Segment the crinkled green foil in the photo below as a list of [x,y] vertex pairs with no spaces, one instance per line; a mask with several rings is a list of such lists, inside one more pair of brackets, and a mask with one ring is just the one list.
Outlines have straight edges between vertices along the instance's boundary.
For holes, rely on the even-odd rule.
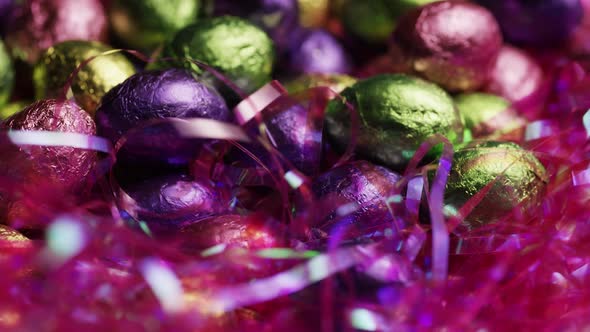
[[505,111],[510,107],[510,102],[503,98],[492,94],[482,93],[477,92],[473,93],[462,94],[455,97],[455,104],[464,119],[466,128],[473,129],[477,126],[486,122]]
[[[355,106],[360,116],[360,131],[357,144],[357,153],[397,170],[403,170],[421,143],[433,134],[442,134],[454,143],[460,142],[462,135],[462,122],[450,96],[436,85],[415,77],[401,74],[375,76],[359,82],[343,91],[342,95]],[[347,145],[350,137],[350,114],[342,101],[334,100],[327,106],[326,117],[327,133],[334,143],[342,149]]]
[[[223,16],[209,19],[204,19],[179,31],[171,42],[164,50],[163,57],[174,57],[181,60],[188,59],[193,59],[201,61],[219,70],[246,92],[252,92],[259,88],[270,80],[274,61],[275,53],[273,43],[266,33],[251,23],[243,19],[230,16]],[[182,61],[183,64],[200,73],[198,66],[186,61]],[[165,65],[170,63],[163,62],[159,65]]]
[[491,142],[485,142],[457,151],[454,156],[453,165],[448,181],[445,197],[445,202],[457,209],[461,208],[466,202],[491,182],[498,178],[481,202],[465,219],[467,225],[473,227],[495,221],[509,213],[521,203],[523,211],[538,204],[544,193],[547,175],[544,167],[532,153],[521,148],[513,143]]
[[[37,99],[60,96],[72,72],[85,60],[113,49],[98,42],[82,41],[67,41],[55,45],[46,51],[36,65],[34,71],[34,82]],[[121,53],[115,53],[95,58],[80,70],[73,82],[71,88],[77,103],[92,115],[103,96],[111,89],[122,82],[135,73],[135,69],[131,62]]]

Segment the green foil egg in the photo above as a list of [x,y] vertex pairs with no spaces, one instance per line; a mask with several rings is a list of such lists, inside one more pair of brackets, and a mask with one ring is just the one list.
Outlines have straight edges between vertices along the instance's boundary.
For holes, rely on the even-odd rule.
[[112,30],[119,39],[129,46],[134,48],[138,48],[143,50],[152,49],[169,39],[180,29],[196,21],[201,7],[201,0],[114,0],[110,8],[110,19]]
[[496,180],[482,200],[469,215],[465,216],[465,225],[471,228],[496,221],[520,206],[525,210],[538,205],[544,193],[545,186],[548,180],[545,169],[536,157],[530,152],[513,143],[488,141],[483,143],[474,144],[455,153],[453,160],[453,165],[448,179],[445,196],[445,203],[459,209],[476,194],[490,183]]
[[14,75],[15,75],[12,61],[8,52],[3,42],[0,39],[0,105],[4,105],[9,99],[13,88],[14,80]]
[[71,88],[77,103],[90,114],[94,114],[97,106],[103,96],[111,89],[122,82],[135,73],[135,69],[132,63],[121,53],[117,53],[106,55],[100,55],[113,49],[99,42],[83,41],[67,41],[55,45],[46,50],[34,68],[34,83],[37,99],[55,98],[61,94],[71,74],[86,60],[94,56],[97,56],[81,69],[74,80]]
[[340,94],[345,89],[355,84],[357,80],[351,76],[340,74],[304,74],[286,83],[285,86],[288,92],[292,94],[304,91],[311,88],[318,87],[327,87]]
[[[454,106],[452,98],[442,89],[436,85],[412,76],[401,74],[387,74],[372,77],[358,82],[342,92],[343,97],[355,106],[360,118],[360,130],[357,140],[357,153],[396,170],[403,170],[422,142],[434,134],[443,134],[453,143],[460,143],[462,136],[462,121]],[[341,149],[348,144],[350,137],[350,112],[340,100],[332,100],[328,106],[326,112],[326,129],[329,137],[335,145]]]
[[511,104],[508,100],[492,94],[476,92],[472,93],[461,94],[455,97],[455,104],[465,122],[465,128],[470,130],[475,137],[479,137],[492,134],[496,132],[506,132],[516,128],[524,124],[524,120],[511,108]]
[[437,0],[370,0],[366,1],[350,0],[344,0],[340,7],[340,15],[343,23],[347,30],[356,36],[370,43],[382,43],[388,40],[393,32],[400,17],[413,8],[436,1]]
[[[268,82],[271,78],[275,54],[273,43],[265,32],[251,23],[243,19],[231,16],[221,16],[202,20],[179,31],[164,51],[163,56],[177,58],[181,61],[184,66],[188,66],[198,73],[202,73],[201,68],[185,59],[196,59],[209,65],[220,71],[247,93],[253,92]],[[159,65],[165,65],[170,63],[162,62]]]

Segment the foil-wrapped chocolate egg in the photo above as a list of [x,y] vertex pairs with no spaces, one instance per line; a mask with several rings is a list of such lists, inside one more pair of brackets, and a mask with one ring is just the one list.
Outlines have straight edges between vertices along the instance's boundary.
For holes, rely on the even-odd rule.
[[303,74],[285,83],[285,87],[290,94],[295,94],[299,92],[302,92],[311,88],[320,87],[327,87],[340,94],[344,89],[349,87],[356,83],[356,79],[350,76],[342,74]]
[[459,209],[470,199],[490,183],[495,181],[481,201],[465,219],[466,227],[474,227],[496,221],[514,210],[519,208],[525,211],[538,205],[544,194],[544,191],[548,178],[544,167],[532,153],[523,149],[514,143],[495,142],[490,141],[471,145],[456,152],[453,159],[453,165],[448,179],[445,197],[445,203]]
[[106,41],[107,36],[108,24],[104,8],[99,0],[28,0],[22,6],[18,6],[15,10],[6,37],[6,42],[15,57],[22,59],[31,64],[37,61],[42,51],[60,42],[70,40],[85,40]]
[[[322,123],[313,109],[300,100],[289,96],[284,96],[269,104],[260,114],[260,119],[264,124],[266,134],[270,142],[290,164],[284,166],[289,169],[293,167],[305,174],[310,175],[316,174],[320,167],[322,144]],[[240,150],[234,149],[225,157],[233,166],[241,168],[246,167],[260,167],[258,163]],[[271,169],[275,169],[277,166],[268,150],[259,144],[249,144],[245,147],[257,156],[256,157]],[[243,126],[252,137],[258,137],[260,133],[259,123],[256,119],[252,119]]]
[[477,0],[477,2],[486,7],[495,15],[507,40],[513,43],[536,46],[553,46],[565,40],[576,27],[581,23],[583,15],[583,8],[580,0],[549,0],[537,1],[515,0]]
[[2,41],[0,41],[0,106],[4,105],[9,99],[13,88],[14,82],[14,76],[15,74],[12,61]]
[[130,185],[123,190],[136,202],[136,218],[146,222],[152,231],[162,234],[172,231],[176,231],[184,225],[190,224],[209,217],[226,212],[229,208],[229,201],[222,190],[218,189],[210,181],[203,179],[194,179],[185,175],[179,174],[151,178]]
[[[396,170],[403,170],[422,142],[432,135],[439,134],[446,136],[453,143],[459,142],[462,136],[462,122],[450,96],[446,92],[436,85],[415,77],[402,74],[386,74],[372,77],[358,82],[351,87],[344,90],[342,94],[356,109],[360,118],[360,130],[357,140],[357,153]],[[340,100],[332,100],[326,110],[326,130],[329,137],[336,146],[342,149],[349,143],[351,127],[349,111]]]
[[214,8],[213,12],[215,16],[219,16],[228,15],[242,17],[247,19],[265,31],[273,41],[276,48],[279,53],[284,53],[292,42],[293,34],[298,33],[299,29],[297,0],[245,0],[241,1],[227,0],[216,0],[214,3]]
[[485,91],[499,95],[515,103],[536,95],[541,91],[543,87],[544,75],[543,70],[537,62],[523,51],[514,47],[505,45],[502,48],[491,72],[489,81],[484,88]]
[[475,92],[477,93],[468,93],[459,95],[454,98],[456,106],[464,120],[465,128],[471,130],[474,137],[479,137],[489,135],[498,132],[506,132],[516,128],[525,124],[525,122],[515,111],[512,107],[509,101],[501,97],[491,94]]
[[351,69],[351,64],[347,52],[336,38],[327,31],[322,29],[316,29],[305,32],[300,38],[296,38],[289,51],[289,64],[291,71],[298,74],[309,73],[348,73]]
[[[21,146],[7,156],[3,156],[0,161],[0,169],[3,174],[12,174],[16,171],[11,169],[18,165],[17,160],[26,160],[32,172],[24,175],[26,177],[39,178],[59,184],[68,189],[74,189],[83,184],[95,164],[96,158],[96,152],[70,147]],[[45,99],[34,103],[0,123],[0,129],[8,130],[69,132],[90,135],[96,135],[96,126],[90,115],[73,102]]]
[[225,245],[231,247],[239,247],[249,249],[259,249],[285,246],[286,242],[283,237],[284,235],[279,226],[273,219],[267,220],[259,216],[245,216],[229,214],[214,217],[196,222],[185,226],[180,229],[179,236],[184,239],[182,247],[186,249],[197,250],[203,250],[218,245]]
[[347,31],[369,43],[384,43],[390,38],[401,16],[413,8],[433,2],[434,0],[379,0],[365,1],[343,0],[340,9],[340,15],[343,23]]
[[440,85],[447,90],[455,92],[476,90],[486,83],[502,46],[502,36],[498,25],[493,15],[485,8],[468,2],[458,1],[442,1],[429,4],[413,10],[403,17],[395,30],[390,50],[391,56],[401,71],[412,72]]
[[231,114],[222,98],[215,89],[185,69],[169,69],[166,70],[145,71],[132,76],[108,92],[102,99],[96,113],[96,118],[99,134],[106,137],[115,142],[126,132],[144,121],[169,117],[186,118],[206,118],[223,121],[231,121]]
[[34,82],[37,99],[60,96],[71,74],[86,60],[96,56],[80,70],[72,81],[71,88],[77,103],[93,116],[99,101],[106,93],[135,73],[135,69],[132,63],[122,54],[118,53],[102,56],[100,55],[113,49],[99,42],[85,41],[67,41],[54,45],[45,51],[36,65],[34,71]]
[[[144,124],[148,121],[169,118],[204,118],[222,121],[231,121],[232,116],[223,99],[215,89],[186,69],[169,69],[167,70],[145,71],[133,76],[108,92],[103,98],[96,112],[98,133],[115,143],[129,130]],[[132,165],[153,165],[149,167],[185,165],[198,155],[205,140],[183,139],[169,123],[158,123],[129,134],[118,155],[120,163]]]
[[224,16],[201,20],[179,31],[165,50],[164,57],[176,57],[185,65],[199,73],[203,71],[196,65],[186,61],[186,59],[195,59],[203,62],[219,70],[246,92],[251,93],[269,81],[274,61],[274,49],[272,41],[265,32],[253,24],[243,19],[230,16]]
[[332,169],[314,179],[312,188],[317,200],[326,200],[330,207],[321,213],[326,218],[319,218],[313,222],[313,227],[329,235],[342,233],[346,239],[351,239],[366,236],[377,235],[380,231],[382,236],[387,229],[394,230],[393,217],[385,200],[395,193],[396,183],[402,178],[397,174],[383,167],[377,166],[365,161],[356,161]]
[[175,32],[197,20],[198,15],[203,1],[198,0],[115,0],[111,4],[109,13],[110,21],[113,31],[118,38],[128,46],[145,50],[149,50],[166,41],[173,36]]

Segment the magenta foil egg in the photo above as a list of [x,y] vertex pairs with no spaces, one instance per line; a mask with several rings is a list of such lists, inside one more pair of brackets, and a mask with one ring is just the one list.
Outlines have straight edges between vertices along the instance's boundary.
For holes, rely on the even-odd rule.
[[531,96],[537,95],[543,86],[544,74],[542,68],[533,58],[523,51],[517,48],[506,45],[501,50],[497,60],[492,70],[489,81],[485,87],[485,91],[499,95],[513,102],[519,102]]
[[502,44],[502,37],[500,29],[493,15],[485,8],[471,3],[460,1],[439,1],[417,8],[403,17],[394,33],[390,53],[399,70],[417,74],[431,81],[440,85],[447,90],[455,92],[476,90],[485,84],[494,65]]
[[[83,184],[96,162],[96,152],[70,147],[23,146],[0,158],[0,169],[3,174],[12,174],[19,173],[19,160],[29,166],[29,172],[18,176],[27,181],[38,179],[55,183],[67,189],[74,189]],[[96,126],[90,115],[73,102],[48,99],[37,101],[4,121],[0,125],[0,129],[7,130],[38,131],[51,131],[77,133],[88,135],[96,135]]]
[[17,7],[14,11],[7,30],[6,42],[14,55],[30,63],[34,63],[39,57],[41,52],[59,42],[70,40],[85,40],[107,42],[108,25],[104,8],[100,0],[26,0],[23,5]]

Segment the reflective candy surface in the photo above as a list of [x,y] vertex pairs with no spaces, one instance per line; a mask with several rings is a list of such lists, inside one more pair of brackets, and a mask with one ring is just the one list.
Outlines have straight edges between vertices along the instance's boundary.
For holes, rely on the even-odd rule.
[[123,54],[119,53],[101,56],[112,48],[98,42],[78,41],[67,41],[55,45],[46,50],[35,67],[34,74],[34,81],[37,99],[49,97],[58,97],[64,93],[63,89],[66,85],[71,74],[85,61],[95,57],[92,61],[86,64],[77,74],[72,81],[71,89],[78,104],[93,115],[100,100],[106,93],[135,73],[135,69],[133,65]]

